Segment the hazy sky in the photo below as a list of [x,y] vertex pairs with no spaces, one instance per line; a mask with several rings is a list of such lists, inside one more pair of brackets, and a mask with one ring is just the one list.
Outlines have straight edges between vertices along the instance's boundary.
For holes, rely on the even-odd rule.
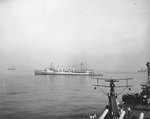
[[140,68],[145,66],[146,62],[150,60],[150,0],[0,0],[0,65],[1,69],[6,69],[9,67],[15,67],[18,69],[40,69],[49,66],[50,62],[54,62],[54,66],[79,66],[82,61],[87,68],[109,71],[135,71]]

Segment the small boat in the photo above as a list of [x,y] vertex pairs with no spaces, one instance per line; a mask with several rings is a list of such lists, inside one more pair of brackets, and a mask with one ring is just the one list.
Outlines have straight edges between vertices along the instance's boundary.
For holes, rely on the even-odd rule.
[[81,70],[80,71],[76,71],[74,67],[72,69],[69,65],[69,70],[64,70],[63,66],[61,67],[58,66],[57,70],[52,66],[52,62],[50,68],[46,68],[45,70],[35,70],[35,75],[68,75],[83,76],[103,76],[103,74],[97,74],[92,71],[88,70],[83,70],[82,66],[83,64],[82,62],[81,65]]

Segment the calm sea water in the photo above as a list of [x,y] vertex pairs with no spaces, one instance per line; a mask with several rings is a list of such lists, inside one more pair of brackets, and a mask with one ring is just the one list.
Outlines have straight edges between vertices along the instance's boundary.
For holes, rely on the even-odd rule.
[[[34,76],[34,74],[28,75],[30,74],[17,74],[16,71],[9,71],[6,73],[0,75],[0,119],[57,119],[82,119],[85,117],[87,117],[93,113],[100,115],[103,111],[108,100],[104,93],[102,93],[100,89],[94,90],[93,84],[96,84],[96,80],[93,80],[91,77],[77,76]],[[140,84],[142,81],[146,81],[147,77],[147,73],[104,73],[104,77],[111,78],[125,78],[130,77],[135,78],[131,81],[128,82],[134,86],[130,92],[127,89],[124,93],[140,92]],[[126,82],[120,82],[115,85],[124,85]],[[116,92],[120,93],[122,89],[116,89]],[[110,91],[107,89],[103,88],[106,93]],[[105,82],[101,81],[100,84],[106,84]]]

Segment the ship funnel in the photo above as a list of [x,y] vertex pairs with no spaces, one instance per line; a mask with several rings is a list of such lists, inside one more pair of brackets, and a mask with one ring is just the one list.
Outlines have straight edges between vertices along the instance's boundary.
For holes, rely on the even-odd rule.
[[61,71],[64,71],[63,65],[61,68]]
[[71,67],[69,65],[69,72],[71,72]]
[[60,67],[59,65],[57,70],[60,71]]
[[75,72],[75,67],[74,68],[73,66],[72,71]]

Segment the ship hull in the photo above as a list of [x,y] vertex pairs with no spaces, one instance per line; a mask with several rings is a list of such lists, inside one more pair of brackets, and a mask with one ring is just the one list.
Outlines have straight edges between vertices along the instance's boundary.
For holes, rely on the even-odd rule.
[[75,72],[52,72],[41,70],[35,70],[35,75],[69,75],[82,76],[104,76],[101,74],[93,74],[89,73]]

